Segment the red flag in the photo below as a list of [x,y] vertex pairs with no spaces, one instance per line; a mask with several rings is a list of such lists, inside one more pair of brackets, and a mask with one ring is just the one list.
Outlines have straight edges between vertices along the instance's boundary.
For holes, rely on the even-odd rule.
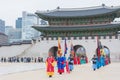
[[69,73],[70,73],[70,71],[68,61],[66,61],[66,72]]
[[97,56],[99,61],[100,59],[101,54],[100,51],[101,47],[101,43],[98,38],[98,35],[97,37]]
[[62,55],[62,51],[60,42],[60,38],[58,38],[58,56],[61,56]]

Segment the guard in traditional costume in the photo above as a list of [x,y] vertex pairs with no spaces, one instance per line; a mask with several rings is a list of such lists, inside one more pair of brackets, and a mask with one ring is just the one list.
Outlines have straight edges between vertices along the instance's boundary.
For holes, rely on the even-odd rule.
[[70,71],[71,71],[75,68],[73,67],[74,61],[73,56],[70,54],[70,58],[69,56],[68,61]]
[[77,64],[80,64],[80,56],[77,56]]
[[88,57],[86,55],[85,60],[87,64],[88,62]]
[[106,54],[105,61],[105,65],[108,65],[109,63],[109,58]]
[[59,56],[57,57],[57,61],[58,73],[60,74],[64,73],[64,69],[66,61],[66,58],[63,56]]
[[103,55],[102,56],[101,54],[100,59],[101,66],[105,66],[105,59]]
[[97,58],[95,54],[92,59],[92,65],[93,63],[92,67],[94,71],[97,69]]
[[78,64],[77,57],[78,56],[74,56],[73,61],[74,61],[74,65],[77,65]]
[[54,57],[50,55],[46,60],[46,67],[48,76],[51,77],[54,75],[54,68],[55,62]]

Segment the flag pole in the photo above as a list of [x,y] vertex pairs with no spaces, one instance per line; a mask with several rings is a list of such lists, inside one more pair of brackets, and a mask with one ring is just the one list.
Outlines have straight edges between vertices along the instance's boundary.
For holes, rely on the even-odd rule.
[[65,47],[64,52],[64,56],[66,56],[68,48],[67,49],[67,44],[66,39],[65,37],[65,40],[64,49]]

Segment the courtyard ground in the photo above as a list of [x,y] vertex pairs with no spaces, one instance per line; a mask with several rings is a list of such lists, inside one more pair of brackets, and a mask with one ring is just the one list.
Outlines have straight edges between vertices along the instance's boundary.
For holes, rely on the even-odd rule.
[[[120,63],[112,63],[95,71],[93,71],[91,67],[91,63],[86,64],[82,65],[78,65],[74,66],[74,70],[69,74],[67,73],[63,73],[65,74],[60,75],[57,73],[57,69],[55,67],[55,73],[53,77],[51,78],[50,78],[46,75],[45,64],[43,63],[11,63],[13,64],[9,63],[0,63],[0,80],[120,80]],[[14,71],[12,72],[8,71],[7,73],[7,69],[10,69]],[[21,69],[21,71],[19,71],[20,67]],[[1,73],[5,71],[6,71],[5,73]],[[18,70],[18,71],[15,72],[15,70]],[[27,70],[24,69],[27,68]],[[14,65],[14,69],[13,67]],[[39,68],[40,67],[42,68]],[[15,69],[16,68],[18,69]]]

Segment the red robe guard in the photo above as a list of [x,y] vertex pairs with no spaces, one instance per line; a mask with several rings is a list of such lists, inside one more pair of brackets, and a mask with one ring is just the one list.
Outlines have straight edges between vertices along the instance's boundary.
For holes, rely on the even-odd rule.
[[77,60],[77,56],[74,56],[74,65],[77,65],[78,64]]
[[53,57],[51,56],[49,57],[48,57],[46,61],[47,73],[49,77],[52,77],[54,74],[54,69],[55,61]]
[[78,55],[77,59],[77,63],[80,64],[80,57]]
[[86,55],[85,60],[87,64],[88,62],[88,57]]

